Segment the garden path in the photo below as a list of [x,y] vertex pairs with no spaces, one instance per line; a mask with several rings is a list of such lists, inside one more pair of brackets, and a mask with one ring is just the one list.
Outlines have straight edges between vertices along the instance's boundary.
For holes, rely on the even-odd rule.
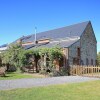
[[63,76],[59,77],[53,77],[41,78],[37,78],[25,79],[21,79],[7,80],[0,80],[0,90],[9,90],[19,88],[28,88],[42,86],[54,85],[59,84],[71,83],[84,82],[94,80],[100,80],[99,78],[84,77],[78,76]]

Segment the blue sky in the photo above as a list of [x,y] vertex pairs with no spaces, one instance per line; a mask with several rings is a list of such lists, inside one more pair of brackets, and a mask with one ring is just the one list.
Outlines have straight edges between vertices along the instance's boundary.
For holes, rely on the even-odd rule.
[[22,36],[24,35],[34,34],[34,30],[35,26],[37,27],[37,31],[39,32],[57,28],[73,24],[90,20],[92,23],[95,34],[98,42],[97,45],[98,46],[97,50],[100,51],[100,12],[100,0],[0,0],[0,45],[7,43],[10,43]]

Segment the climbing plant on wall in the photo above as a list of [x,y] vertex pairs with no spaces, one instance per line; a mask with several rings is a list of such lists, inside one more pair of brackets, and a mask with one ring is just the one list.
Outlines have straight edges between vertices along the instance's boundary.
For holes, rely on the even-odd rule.
[[63,55],[61,51],[61,48],[57,47],[49,48],[35,48],[28,50],[23,49],[20,45],[16,44],[12,45],[10,45],[7,51],[3,52],[1,55],[2,61],[3,63],[13,65],[17,67],[31,66],[35,66],[36,67],[36,71],[37,69],[38,62],[42,62],[39,64],[42,66],[46,66],[44,67],[51,66],[52,68],[53,64],[53,60],[57,59],[58,60],[60,61],[63,57]]
[[[60,47],[53,47],[51,48],[41,48],[37,51],[39,51],[39,55],[44,57],[44,62],[47,63],[45,66],[47,66],[48,63],[48,67],[49,66],[53,67],[53,61],[56,60],[60,61],[63,57],[62,51]],[[48,58],[48,60],[45,59]],[[48,61],[49,59],[49,63]]]

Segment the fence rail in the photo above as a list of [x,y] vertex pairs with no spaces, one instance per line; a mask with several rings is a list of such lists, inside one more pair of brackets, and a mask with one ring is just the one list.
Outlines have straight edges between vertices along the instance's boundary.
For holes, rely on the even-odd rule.
[[70,66],[70,75],[74,75],[85,76],[91,76],[100,77],[100,66],[84,66],[72,65],[74,66]]

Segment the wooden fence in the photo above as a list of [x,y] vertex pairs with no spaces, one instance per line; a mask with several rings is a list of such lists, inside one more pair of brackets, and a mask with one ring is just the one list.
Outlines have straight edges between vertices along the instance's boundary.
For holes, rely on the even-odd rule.
[[70,66],[70,75],[74,75],[85,76],[89,76],[96,77],[100,77],[100,66],[83,66],[74,65]]

